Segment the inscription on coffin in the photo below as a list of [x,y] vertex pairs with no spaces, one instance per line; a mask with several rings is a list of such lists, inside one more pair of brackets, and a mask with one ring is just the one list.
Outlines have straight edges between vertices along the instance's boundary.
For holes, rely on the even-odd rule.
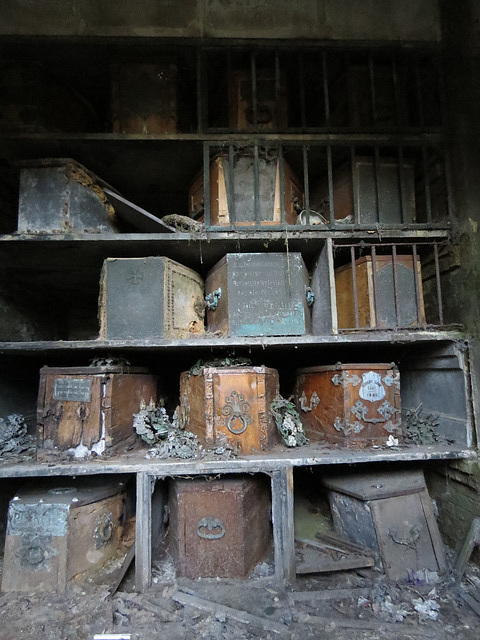
[[16,504],[14,503],[10,505],[8,517],[8,535],[40,534],[55,536],[65,536],[67,531],[67,515],[71,506],[67,504]]
[[91,379],[56,378],[54,382],[53,399],[55,400],[68,401],[89,402],[91,393]]

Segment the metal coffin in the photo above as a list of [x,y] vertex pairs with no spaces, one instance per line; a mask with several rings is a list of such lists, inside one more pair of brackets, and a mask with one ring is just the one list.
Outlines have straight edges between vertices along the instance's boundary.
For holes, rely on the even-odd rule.
[[176,479],[171,482],[169,506],[170,516],[170,552],[175,562],[177,575],[191,578],[210,577],[246,578],[252,568],[267,554],[271,546],[272,536],[270,519],[271,507],[268,483],[258,476],[252,478],[234,476],[221,479]]
[[[426,323],[425,316],[420,258],[416,262],[416,274],[414,268],[414,260],[412,255],[397,255],[394,262],[392,255],[376,255],[375,260],[375,278],[372,256],[365,256],[356,260],[353,267],[352,262],[335,269],[335,282],[338,324],[338,329],[372,328],[376,329],[419,326]],[[358,327],[356,323],[355,307],[354,274],[355,276],[356,298],[358,314]],[[397,309],[395,302],[397,296]]]
[[366,473],[324,477],[323,482],[329,489],[329,498],[334,526],[337,532],[346,539],[370,548],[379,554],[383,568],[389,579],[415,582],[415,577],[427,571],[443,572],[446,567],[443,546],[422,471],[404,471],[385,473]]
[[232,367],[203,367],[196,375],[190,372],[182,372],[180,379],[180,414],[182,427],[196,434],[201,442],[207,445],[219,446],[227,441],[236,450],[246,453],[270,449],[280,438],[270,408],[271,403],[279,390],[279,380],[277,370],[265,367],[234,366]]
[[[347,163],[334,170],[332,184],[333,206],[335,220],[343,220],[351,224],[356,223],[361,225],[390,224],[397,225],[415,222],[415,188],[414,161],[404,159],[401,165],[398,159],[381,157],[376,161],[374,157],[354,157],[352,164]],[[320,202],[325,201],[331,218],[332,206],[330,200],[328,181],[324,180],[312,193],[312,200]]]
[[99,570],[109,558],[121,553],[120,537],[125,495],[123,483],[102,480],[102,483],[90,482],[82,487],[67,484],[48,489],[27,489],[17,494],[9,503],[2,586],[2,591],[62,591],[73,581],[81,578],[83,573]]
[[106,339],[130,339],[183,338],[204,333],[204,305],[203,280],[196,272],[168,258],[162,257],[113,259],[105,259],[101,275],[99,305],[100,337]]
[[349,447],[365,448],[374,445],[385,445],[390,436],[402,440],[401,427],[400,376],[395,364],[339,364],[332,366],[323,366],[301,369],[297,371],[295,390],[295,401],[308,439],[322,441]]
[[111,455],[132,448],[138,442],[133,427],[133,414],[138,412],[142,401],[148,403],[151,398],[157,400],[157,379],[145,369],[126,366],[93,367],[67,367],[57,368],[43,367],[40,371],[40,381],[37,408],[37,460],[44,461],[71,458],[82,458],[94,455]]
[[225,336],[271,336],[304,335],[311,332],[311,312],[309,305],[313,304],[313,297],[310,289],[308,272],[300,253],[245,253],[243,254],[228,254],[214,266],[206,278],[207,308],[207,327],[209,332],[217,332]]
[[[262,225],[280,225],[282,221],[280,163],[277,158],[259,157],[257,167],[253,155],[243,154],[235,154],[233,161],[233,176],[230,167],[228,155],[218,155],[212,161],[209,168],[210,214],[210,226],[232,225],[247,226],[254,225],[257,220],[255,206],[255,173],[258,172],[258,223]],[[303,191],[298,180],[287,162],[283,160],[283,177],[285,224],[295,224],[297,216],[294,206],[296,201],[303,202]],[[189,198],[190,216],[201,218],[204,204],[204,177],[202,172],[196,177],[189,190]]]
[[111,72],[112,102],[112,124],[114,133],[141,134],[177,133],[177,64],[172,61],[163,61],[152,64],[123,63],[112,65]]
[[20,185],[18,215],[18,232],[23,233],[113,233],[117,231],[113,208],[104,194],[102,186],[108,186],[91,172],[74,160],[61,158],[33,161],[23,165],[20,174]]

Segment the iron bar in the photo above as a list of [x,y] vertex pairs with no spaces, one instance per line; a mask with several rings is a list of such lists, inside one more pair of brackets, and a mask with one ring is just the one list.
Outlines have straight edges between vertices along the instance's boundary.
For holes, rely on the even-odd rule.
[[372,272],[373,294],[373,300],[374,318],[370,318],[370,325],[377,328],[377,310],[378,300],[377,277],[376,267],[377,263],[376,252],[376,247],[372,245],[371,250]]
[[422,285],[420,279],[418,258],[417,249],[417,245],[413,243],[412,248],[413,265],[414,275],[414,279],[415,293],[417,316],[417,321],[419,325],[424,325],[424,319],[422,316],[422,295],[421,297]]
[[304,183],[305,205],[305,213],[306,211],[305,225],[308,226],[310,225],[310,205],[309,182],[309,172],[308,153],[306,145],[303,145],[302,149],[303,157],[303,173]]
[[394,243],[392,246],[392,261],[393,277],[394,303],[395,307],[396,327],[398,327],[401,325],[400,310],[399,291],[398,278],[397,248]]
[[234,162],[234,149],[233,144],[230,143],[228,147],[228,185],[226,185],[228,196],[227,201],[227,205],[230,223],[231,228],[235,228],[236,224],[235,192],[234,171],[235,171]]
[[285,214],[286,213],[285,200],[285,179],[284,162],[283,149],[282,145],[279,145],[278,150],[278,160],[279,174],[280,196],[280,204],[281,224],[283,227],[286,223]]
[[355,328],[359,328],[359,318],[358,295],[357,287],[356,270],[356,261],[355,250],[354,246],[351,246],[350,249],[351,265],[352,269],[352,276],[353,298],[354,305],[355,323]]
[[257,84],[256,61],[256,55],[253,50],[250,55],[251,86],[252,92],[252,113],[253,127],[255,131],[257,131],[258,125],[258,107]]
[[326,52],[322,52],[322,61],[323,83],[324,97],[325,119],[325,124],[327,127],[330,126],[330,103],[329,96],[328,73],[328,69],[327,56]]
[[427,217],[427,223],[432,224],[432,213],[431,206],[430,189],[429,178],[428,163],[427,152],[425,144],[422,144],[422,161],[424,177],[424,181],[425,201]]
[[437,294],[437,299],[439,319],[439,324],[442,325],[444,324],[443,308],[442,292],[441,288],[440,275],[440,269],[438,251],[438,244],[434,242],[433,247],[434,251],[435,269],[436,284]]
[[203,149],[203,183],[204,205],[204,223],[207,229],[210,225],[210,213],[211,215],[210,206],[210,147],[208,142],[204,142]]
[[329,228],[335,229],[335,208],[333,190],[333,180],[332,157],[332,152],[331,147],[329,144],[327,147],[327,165],[328,187],[329,211],[330,218],[329,223]]
[[255,227],[260,228],[261,215],[260,206],[260,196],[259,189],[260,191],[259,178],[259,151],[258,144],[259,143],[255,142],[254,147],[254,209]]

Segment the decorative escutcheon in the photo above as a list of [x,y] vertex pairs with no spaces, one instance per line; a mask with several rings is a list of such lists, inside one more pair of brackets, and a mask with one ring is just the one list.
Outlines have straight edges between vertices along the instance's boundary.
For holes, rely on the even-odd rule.
[[108,545],[112,538],[114,530],[114,525],[112,521],[112,513],[106,514],[97,521],[96,526],[94,533],[95,548],[98,549],[102,548]]
[[403,545],[414,549],[416,543],[420,537],[422,529],[421,525],[413,525],[409,531],[407,537],[401,537],[396,530],[389,529],[387,534],[392,540],[394,542],[399,545]]
[[347,437],[352,433],[358,434],[364,429],[364,425],[357,421],[351,423],[346,420],[345,421],[338,417],[335,420],[333,425],[336,430],[340,432],[341,430]]
[[360,420],[362,420],[367,423],[375,424],[385,422],[396,413],[396,408],[387,401],[383,402],[378,408],[377,411],[381,418],[366,418],[369,408],[359,400],[351,407],[351,412]]
[[196,532],[199,537],[203,539],[210,540],[214,540],[222,538],[226,532],[225,528],[221,520],[212,516],[208,516],[203,518],[199,521],[197,525]]
[[362,380],[356,374],[352,374],[352,375],[344,371],[340,374],[336,374],[332,377],[332,381],[335,386],[341,385],[343,389],[346,389],[349,384],[355,387],[359,385]]
[[314,391],[310,399],[310,403],[308,403],[307,398],[305,392],[303,392],[299,399],[301,409],[305,412],[311,411],[315,408],[320,404],[320,399],[316,391]]
[[[248,426],[254,422],[253,416],[249,412],[251,408],[250,404],[244,400],[244,395],[238,393],[237,391],[233,390],[230,396],[225,398],[226,403],[221,410],[222,415],[227,416],[226,426],[231,433],[238,435],[244,432]],[[234,428],[238,420],[242,425],[238,428]]]
[[220,300],[222,293],[221,287],[212,292],[206,295],[205,300],[206,306],[208,310],[213,311],[217,310],[219,298]]

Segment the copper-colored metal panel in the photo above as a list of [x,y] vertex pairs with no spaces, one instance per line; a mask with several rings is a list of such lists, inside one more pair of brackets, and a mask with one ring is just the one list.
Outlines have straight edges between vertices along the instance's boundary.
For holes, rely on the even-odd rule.
[[374,364],[339,364],[329,367],[315,367],[298,370],[295,391],[295,400],[308,438],[314,440],[322,440],[347,447],[364,448],[373,445],[384,445],[390,436],[401,439],[400,394],[400,375],[395,365],[378,363]]
[[269,407],[279,389],[278,371],[262,366],[259,367],[204,367],[197,376],[187,372],[181,373],[180,386],[180,409],[182,424],[184,428],[196,434],[204,444],[214,446],[226,439],[231,446],[245,453],[270,449],[279,439],[279,434]]

